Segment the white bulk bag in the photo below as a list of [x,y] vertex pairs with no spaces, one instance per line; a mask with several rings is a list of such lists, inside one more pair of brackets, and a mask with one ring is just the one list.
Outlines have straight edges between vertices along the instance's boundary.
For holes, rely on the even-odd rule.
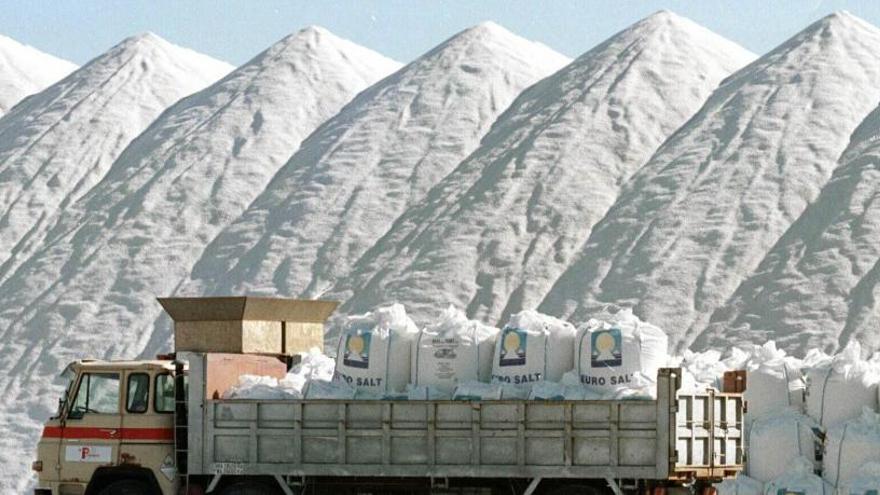
[[363,315],[348,317],[338,340],[334,381],[343,382],[361,391],[376,393],[404,392],[410,378],[410,365],[412,341],[419,330],[406,314],[405,308],[399,304],[394,304]]
[[586,397],[586,389],[579,386],[568,386],[563,383],[551,382],[541,382],[532,386],[528,397],[529,400],[548,401],[575,400],[584,400]]
[[[682,386],[680,390],[689,392],[702,391],[708,388],[720,389],[724,372],[729,370],[721,358],[722,354],[719,350],[709,350],[702,352],[695,352],[686,349],[678,366],[682,368]],[[671,362],[667,366],[676,367],[675,363]]]
[[746,472],[750,477],[766,483],[784,474],[793,460],[799,457],[807,458],[816,469],[816,449],[822,445],[818,435],[819,427],[815,421],[804,415],[790,410],[758,418],[752,423],[747,439],[748,458]]
[[407,400],[448,400],[452,398],[451,392],[439,389],[435,387],[427,386],[416,386],[411,384],[407,386],[407,391],[406,395]]
[[837,425],[829,430],[826,439],[826,446],[824,460],[824,475],[827,480],[838,487],[851,482],[856,476],[860,467],[865,463],[871,461],[880,462],[880,415],[865,407],[860,417]]
[[848,481],[838,486],[838,493],[841,495],[876,495],[880,489],[880,459],[875,462],[868,462],[862,465],[855,476]]
[[861,346],[856,340],[846,346],[842,352],[834,356],[832,360],[809,370],[807,376],[808,387],[806,405],[807,413],[825,427],[831,427],[835,425],[860,416],[864,406],[877,411],[878,403],[878,384],[880,380],[876,367],[861,357]]
[[436,323],[421,330],[413,341],[411,384],[418,386],[430,386],[445,391],[452,392],[459,381],[489,381],[491,373],[495,341],[498,329],[467,318],[464,312],[450,306]]
[[223,394],[225,399],[275,399],[279,400],[296,399],[301,399],[307,383],[312,380],[331,381],[334,371],[334,360],[326,355],[318,348],[312,348],[309,352],[300,354],[301,361],[296,365],[281,379],[267,376],[243,375],[239,378],[239,384]]
[[356,394],[356,390],[345,382],[316,380],[311,380],[306,385],[304,394],[306,399],[329,399],[348,400],[355,399]]
[[789,493],[807,495],[834,495],[834,489],[832,485],[813,473],[812,463],[808,459],[800,458],[795,458],[786,473],[765,484],[765,495],[785,495]]
[[748,420],[751,421],[765,415],[784,409],[789,409],[799,412],[804,412],[804,398],[806,383],[801,371],[802,361],[788,355],[782,350],[777,348],[774,341],[770,341],[761,346],[754,346],[743,366],[747,373],[746,388],[744,397],[748,404]]
[[735,478],[730,479],[726,479],[721,482],[714,485],[717,495],[763,495],[764,491],[764,483],[739,473]]
[[279,385],[279,380],[271,376],[267,376],[244,374],[239,377],[239,383],[223,393],[223,399],[248,399],[271,400],[280,400],[301,399],[302,395],[300,391],[288,386]]
[[572,325],[559,319],[530,310],[526,310],[513,315],[508,323],[500,333],[496,341],[492,367],[492,382],[525,385],[547,380],[558,381],[564,373],[572,369],[572,347],[576,330]]
[[491,384],[473,381],[459,383],[456,387],[453,394],[453,400],[470,400],[474,401],[491,400],[500,400],[502,397],[502,389],[500,385],[496,384]]
[[622,309],[617,312],[592,319],[580,327],[577,334],[573,357],[575,368],[583,385],[602,393],[612,393],[633,387],[637,372],[644,376],[656,377],[658,369],[667,363],[668,337],[662,330],[653,325],[643,322],[628,309]]

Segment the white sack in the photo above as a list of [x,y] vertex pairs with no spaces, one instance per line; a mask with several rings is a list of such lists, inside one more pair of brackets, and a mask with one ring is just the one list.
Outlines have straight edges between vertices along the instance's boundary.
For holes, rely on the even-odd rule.
[[315,380],[307,382],[305,393],[305,399],[329,399],[350,400],[355,399],[356,394],[356,390],[344,382]]
[[312,380],[331,381],[334,375],[335,363],[334,359],[326,355],[319,349],[315,347],[310,349],[308,353],[300,354],[302,360],[291,369],[285,377],[278,382],[280,386],[292,388],[301,394],[305,388],[308,381]]
[[501,400],[527,400],[530,395],[532,386],[528,385],[516,385],[505,383],[495,384],[501,388]]
[[753,422],[749,431],[747,441],[748,459],[746,472],[750,477],[766,483],[784,474],[793,460],[799,457],[807,458],[813,465],[813,469],[819,468],[816,462],[816,449],[822,444],[817,434],[819,427],[815,421],[805,415],[789,410],[777,414],[760,417]]
[[497,384],[491,384],[473,381],[468,382],[463,382],[457,385],[453,394],[453,400],[471,400],[475,401],[490,400],[501,400],[502,396],[502,388]]
[[713,485],[716,490],[716,495],[763,495],[764,491],[764,483],[739,473],[735,478],[724,480],[720,483]]
[[493,360],[492,381],[517,385],[534,383],[542,381],[558,381],[564,373],[572,369],[572,349],[575,333],[574,326],[559,319],[530,310],[526,310],[512,316],[497,338]]
[[851,341],[845,349],[831,360],[811,369],[807,373],[808,390],[806,404],[807,413],[823,426],[827,428],[860,416],[864,407],[877,411],[878,404],[878,384],[880,380],[876,367],[860,357],[861,347],[857,341]]
[[744,397],[748,404],[748,420],[752,421],[762,416],[785,409],[804,412],[804,398],[806,383],[801,371],[803,364],[801,360],[786,355],[785,351],[778,349],[772,340],[761,346],[756,346],[750,351],[748,359],[743,363],[743,367],[747,372],[746,389]]
[[806,495],[834,495],[834,489],[832,485],[813,473],[812,468],[812,464],[808,459],[800,458],[795,458],[786,473],[766,484],[765,485],[765,495],[784,495],[790,493],[794,493]]
[[495,340],[499,330],[476,321],[468,319],[464,312],[450,306],[436,323],[421,330],[413,342],[411,384],[418,386],[428,386],[451,392],[459,381],[489,381],[491,374]]
[[407,386],[407,400],[448,400],[452,398],[452,394],[448,391],[429,386],[417,386],[411,384]]
[[529,400],[550,401],[573,400],[584,400],[586,397],[586,391],[583,387],[577,386],[569,386],[562,383],[552,382],[540,382],[532,386],[528,398]]
[[868,462],[862,465],[858,470],[856,475],[847,482],[841,484],[838,488],[838,494],[843,495],[876,495],[880,489],[880,459],[876,462]]
[[865,407],[861,416],[831,428],[827,433],[824,461],[824,477],[835,486],[846,485],[855,479],[861,466],[868,461],[880,462],[880,415]]
[[334,381],[344,382],[358,390],[375,393],[404,392],[410,378],[411,369],[410,365],[412,341],[418,332],[417,327],[407,315],[404,307],[399,304],[394,304],[363,315],[348,317],[338,340]]
[[317,348],[313,348],[307,353],[300,354],[302,360],[290,370],[285,377],[279,380],[268,376],[244,375],[240,377],[238,385],[223,394],[225,399],[258,399],[271,400],[302,399],[303,391],[308,381],[313,380],[330,381],[333,376],[335,363],[333,359],[325,355]]
[[574,351],[574,366],[583,385],[604,393],[620,392],[635,385],[635,376],[638,372],[643,375],[656,377],[658,369],[666,364],[668,348],[668,337],[661,329],[648,323],[643,322],[628,309],[622,309],[613,314],[607,314],[590,320],[578,329]]
[[[708,388],[720,389],[724,372],[729,370],[722,359],[722,353],[717,350],[709,350],[702,352],[694,352],[686,349],[681,360],[677,365],[682,368],[682,386],[680,390],[688,392],[702,391]],[[667,366],[676,366],[675,362],[668,362]]]
[[277,400],[302,399],[301,391],[288,386],[279,385],[279,380],[273,377],[267,376],[245,374],[239,377],[239,383],[235,386],[224,392],[223,399],[249,399],[272,400]]
[[467,382],[462,382],[457,385],[452,395],[452,400],[476,400],[480,401],[497,400],[526,400],[529,398],[531,387],[527,386],[520,386],[504,383],[487,383],[472,381]]

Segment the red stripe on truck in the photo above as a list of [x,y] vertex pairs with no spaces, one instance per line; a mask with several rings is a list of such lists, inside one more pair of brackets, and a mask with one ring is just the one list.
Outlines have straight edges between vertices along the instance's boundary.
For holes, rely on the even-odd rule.
[[173,428],[105,428],[68,426],[63,428],[55,426],[45,426],[43,432],[43,438],[87,439],[112,440],[116,439],[123,440],[138,440],[169,441],[173,440]]

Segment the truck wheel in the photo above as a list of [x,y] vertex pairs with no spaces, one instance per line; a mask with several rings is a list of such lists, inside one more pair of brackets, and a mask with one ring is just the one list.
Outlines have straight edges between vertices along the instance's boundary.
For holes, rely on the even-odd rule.
[[150,495],[150,491],[148,487],[140,481],[130,480],[125,480],[112,483],[101,490],[97,495]]
[[263,483],[251,481],[241,481],[225,487],[220,491],[220,495],[276,495],[280,493],[277,488]]

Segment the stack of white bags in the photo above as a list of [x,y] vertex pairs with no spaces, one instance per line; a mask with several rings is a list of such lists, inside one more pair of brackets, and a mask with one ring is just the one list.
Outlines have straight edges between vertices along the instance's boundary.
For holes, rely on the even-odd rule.
[[747,459],[746,474],[717,486],[719,494],[776,494],[781,493],[864,495],[875,493],[880,487],[880,417],[877,413],[880,372],[877,361],[863,360],[859,343],[854,341],[833,357],[814,351],[801,360],[787,355],[770,342],[733,359],[735,367],[748,370],[746,396],[748,407],[745,426]]
[[790,356],[770,342],[747,349],[695,353],[687,351],[681,358],[668,357],[668,338],[661,329],[642,321],[628,310],[606,311],[576,328],[569,323],[531,310],[515,314],[501,330],[470,319],[460,310],[451,306],[433,322],[420,328],[411,320],[402,305],[396,304],[362,315],[348,317],[340,332],[333,360],[314,348],[283,380],[245,375],[225,398],[300,399],[487,400],[522,399],[538,400],[633,399],[654,398],[658,368],[676,365],[684,370],[682,391],[690,392],[719,387],[725,371],[747,370],[745,431],[746,445],[746,473],[717,485],[719,495],[775,495],[779,493],[869,495],[880,488],[880,415],[878,411],[880,359],[865,360],[856,341],[832,357],[815,350],[802,359]]

